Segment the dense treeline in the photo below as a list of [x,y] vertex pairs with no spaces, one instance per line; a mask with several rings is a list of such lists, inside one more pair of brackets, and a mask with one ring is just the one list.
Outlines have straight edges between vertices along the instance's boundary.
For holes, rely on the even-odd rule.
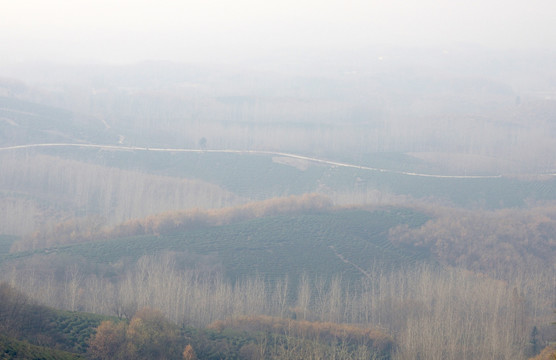
[[556,350],[553,346],[548,346],[541,351],[541,353],[534,357],[530,358],[530,360],[556,360]]
[[352,325],[327,322],[310,321],[266,316],[246,316],[242,317],[232,318],[222,321],[217,321],[208,325],[208,329],[214,329],[220,331],[227,329],[241,330],[242,331],[285,334],[299,338],[315,341],[325,341],[332,344],[340,342],[344,346],[354,348],[361,346],[371,348],[374,352],[385,355],[391,353],[394,347],[394,343],[392,338],[381,331],[374,329],[370,329]]
[[19,335],[22,330],[22,326],[28,319],[28,309],[31,305],[28,297],[19,291],[5,283],[1,282],[0,285],[0,333],[2,333],[14,337]]
[[246,317],[209,325],[205,331],[195,331],[190,328],[179,328],[165,319],[162,313],[151,309],[145,308],[138,311],[129,322],[105,321],[99,325],[94,336],[90,338],[88,353],[92,359],[174,359],[183,358],[187,360],[233,358],[250,360],[263,359],[358,359],[362,360],[375,359],[389,359],[393,349],[393,340],[379,331],[352,326],[258,316]]
[[327,197],[316,194],[305,194],[300,196],[291,196],[254,202],[230,208],[207,210],[198,210],[169,212],[137,220],[131,220],[116,226],[108,232],[107,237],[116,237],[151,234],[170,234],[182,232],[195,228],[206,226],[216,226],[230,224],[236,222],[282,214],[296,214],[311,211],[325,210],[332,207],[332,203]]
[[21,154],[14,152],[1,152],[0,157],[0,166],[2,173],[0,180],[0,233],[18,235],[27,234],[34,229],[48,227],[65,219],[91,217],[113,225],[127,220],[167,211],[191,208],[216,208],[240,204],[245,201],[220,187],[202,181],[149,174],[141,172],[101,166],[39,154]]
[[163,314],[158,311],[146,308],[138,311],[128,323],[124,322],[115,323],[111,321],[103,321],[96,330],[96,334],[90,339],[88,353],[92,359],[116,359],[120,360],[127,359],[180,359],[181,350],[178,327],[165,319]]
[[57,311],[47,307],[35,304],[26,296],[5,283],[0,283],[0,352],[1,359],[82,359],[86,356],[90,359],[200,359],[215,360],[224,358],[243,359],[305,359],[309,358],[320,359],[389,359],[393,348],[392,338],[379,331],[338,324],[300,321],[262,316],[237,319],[233,323],[220,321],[204,329],[180,326],[169,321],[160,311],[149,308],[140,309],[129,319],[119,319],[75,312]]
[[490,212],[486,211],[445,208],[431,210],[434,214],[431,220],[419,228],[412,228],[401,226],[391,230],[389,239],[396,244],[404,244],[428,249],[443,263],[454,266],[461,266],[471,270],[491,273],[497,271],[497,277],[534,267],[553,267],[556,256],[556,205],[547,205],[523,209],[505,209]]
[[4,276],[39,301],[58,307],[122,316],[131,319],[137,310],[146,307],[158,308],[174,323],[199,327],[204,327],[218,320],[235,319],[251,315],[269,315],[281,317],[295,317],[300,320],[355,324],[370,328],[378,326],[394,336],[397,347],[395,359],[460,359],[479,358],[522,359],[527,352],[531,329],[535,324],[542,335],[550,320],[549,309],[553,306],[554,294],[549,285],[554,279],[554,274],[530,273],[528,278],[516,279],[510,282],[496,280],[457,269],[408,268],[386,273],[377,268],[362,282],[347,284],[339,277],[331,279],[303,277],[296,288],[291,288],[286,278],[269,283],[260,278],[248,278],[232,283],[226,280],[217,272],[178,269],[171,255],[161,257],[145,257],[116,278],[101,277],[84,273],[71,266],[57,279],[54,274],[38,273],[38,269],[3,271]]

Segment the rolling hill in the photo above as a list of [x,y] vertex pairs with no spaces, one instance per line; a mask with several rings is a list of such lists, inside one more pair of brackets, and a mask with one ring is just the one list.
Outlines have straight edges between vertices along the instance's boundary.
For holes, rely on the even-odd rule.
[[358,209],[347,209],[265,217],[226,225],[195,228],[182,233],[138,236],[83,243],[9,254],[4,256],[2,262],[21,260],[34,255],[69,256],[93,264],[111,265],[125,259],[134,262],[142,256],[166,252],[187,253],[194,257],[210,257],[215,265],[221,266],[226,276],[233,280],[255,275],[259,275],[268,279],[281,278],[288,275],[295,284],[302,273],[330,278],[339,274],[347,280],[365,277],[368,270],[376,266],[392,267],[415,262],[425,261],[429,258],[426,252],[402,246],[394,246],[388,239],[389,230],[401,224],[413,227],[422,225],[428,218],[425,214],[412,210],[400,208],[389,208],[380,210],[370,211]]

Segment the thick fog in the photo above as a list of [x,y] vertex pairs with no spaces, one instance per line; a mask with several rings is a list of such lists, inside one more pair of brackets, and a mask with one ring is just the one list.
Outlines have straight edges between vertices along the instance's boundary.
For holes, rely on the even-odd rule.
[[[402,152],[442,167],[435,172],[464,173],[553,173],[556,168],[556,123],[552,117],[556,95],[556,27],[552,20],[556,3],[549,1],[398,1],[221,1],[80,1],[76,2],[33,0],[3,3],[0,15],[0,94],[87,115],[87,124],[113,133],[107,138],[86,141],[125,145],[198,148],[201,138],[209,149],[237,149],[284,151],[361,162],[369,153]],[[45,137],[29,139],[11,112],[4,124],[14,134],[2,134],[10,144],[52,141],[52,131]]]
[[[78,357],[106,359],[179,358],[258,358],[427,359],[540,359],[541,348],[555,340],[556,262],[556,0],[0,0],[0,347],[21,358],[61,358],[43,353],[27,357],[10,338],[28,341],[19,347],[30,350],[32,344],[80,353]],[[36,302],[68,311],[62,313],[36,306]],[[156,351],[163,345],[174,355]]]
[[32,61],[125,63],[149,60],[170,60],[184,62],[204,62],[221,63],[254,59],[284,57],[291,59],[325,51],[358,49],[373,45],[398,46],[443,46],[462,42],[501,49],[518,48],[552,48],[556,42],[553,15],[556,11],[556,3],[549,0],[520,1],[516,0],[454,1],[423,0],[417,1],[379,1],[375,0],[331,1],[261,1],[247,0],[229,1],[221,0],[199,1],[126,1],[90,0],[70,2],[62,0],[29,0],[25,1],[2,1],[0,16],[0,63],[7,64],[23,61]]

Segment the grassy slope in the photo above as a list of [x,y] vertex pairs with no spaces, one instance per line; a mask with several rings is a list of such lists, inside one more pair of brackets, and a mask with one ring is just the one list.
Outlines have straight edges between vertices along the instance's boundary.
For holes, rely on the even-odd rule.
[[96,327],[104,320],[116,320],[112,317],[93,314],[58,310],[44,306],[36,305],[26,307],[24,319],[20,324],[19,334],[21,339],[37,344],[37,343],[75,353],[86,353],[88,340],[94,332]]
[[80,353],[86,352],[88,339],[92,336],[96,327],[104,320],[110,319],[114,321],[114,317],[86,313],[65,311],[50,309],[48,319],[49,333],[46,334],[56,342],[57,346],[73,352]]
[[64,148],[42,149],[46,153],[82,161],[102,163],[103,165],[120,168],[138,170],[161,175],[203,180],[220,186],[238,195],[257,200],[278,196],[300,194],[314,191],[315,183],[326,176],[327,166],[310,166],[305,172],[290,166],[273,162],[272,157],[267,155],[258,155],[215,153],[184,153],[141,151],[101,151],[94,149]]
[[68,360],[85,359],[84,356],[50,348],[41,346],[33,345],[25,341],[22,341],[7,337],[0,334],[0,360],[6,360],[10,359],[33,360],[39,359],[44,360]]
[[[161,236],[146,236],[118,239],[60,247],[53,249],[10,254],[5,259],[21,258],[37,253],[65,254],[82,257],[93,263],[113,263],[122,258],[138,258],[144,255],[165,251],[183,251],[191,254],[212,255],[222,264],[227,275],[232,279],[248,275],[258,274],[270,278],[289,275],[293,280],[304,271],[311,275],[319,274],[326,278],[339,274],[349,279],[363,276],[353,263],[366,270],[377,264],[392,266],[427,259],[427,253],[393,246],[387,239],[388,230],[398,224],[421,225],[428,219],[424,214],[408,209],[391,208],[378,211],[344,210],[262,218],[223,226],[204,228],[180,234]],[[345,263],[338,254],[352,263]]]
[[27,304],[22,308],[20,313],[13,315],[17,325],[12,330],[12,336],[16,335],[17,340],[9,335],[0,333],[0,359],[9,359],[13,358],[22,359],[70,359],[83,358],[79,354],[83,354],[87,351],[89,338],[93,335],[97,326],[104,320],[118,321],[112,317],[93,314],[58,310],[41,305]]

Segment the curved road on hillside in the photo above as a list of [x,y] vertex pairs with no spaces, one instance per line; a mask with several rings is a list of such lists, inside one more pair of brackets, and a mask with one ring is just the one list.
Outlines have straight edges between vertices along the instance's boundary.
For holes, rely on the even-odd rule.
[[[62,143],[44,143],[42,144],[32,144],[1,147],[0,151],[14,150],[34,148],[63,147],[95,148],[107,150],[124,151],[134,150],[139,151],[168,152],[214,153],[225,153],[246,154],[279,156],[308,161],[333,166],[359,169],[373,171],[398,174],[410,176],[437,178],[468,179],[482,179],[501,178],[503,175],[440,175],[401,171],[391,170],[371,167],[348,163],[328,160],[312,157],[282,152],[258,150],[235,150],[229,149],[225,150],[205,149],[207,150],[195,149],[165,148],[139,147],[135,146],[106,145],[96,144]],[[556,174],[543,174],[548,175],[555,176]]]

